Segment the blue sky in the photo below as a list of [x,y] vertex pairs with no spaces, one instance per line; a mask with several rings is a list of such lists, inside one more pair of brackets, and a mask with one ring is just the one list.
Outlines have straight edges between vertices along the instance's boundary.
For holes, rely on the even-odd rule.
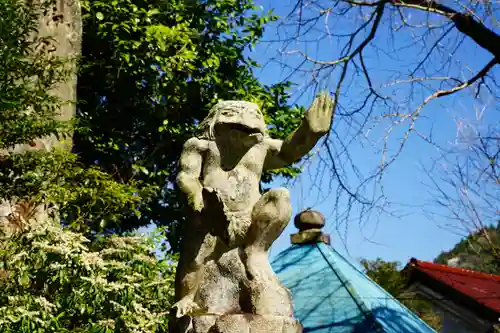
[[[412,257],[432,261],[441,251],[450,249],[464,235],[442,228],[445,221],[434,220],[424,212],[432,202],[428,187],[430,175],[423,169],[440,156],[436,148],[418,137],[411,136],[402,153],[387,172],[383,184],[386,195],[391,202],[389,213],[398,213],[397,217],[376,211],[362,221],[358,217],[360,207],[354,207],[348,220],[337,220],[335,215],[345,208],[345,200],[335,207],[336,194],[330,187],[336,185],[327,169],[332,166],[321,160],[325,158],[324,150],[319,153],[305,169],[303,174],[292,184],[280,179],[273,181],[271,187],[286,186],[291,192],[294,215],[307,207],[319,210],[327,216],[327,225],[324,231],[331,234],[333,245],[340,251],[356,259],[361,258],[395,260],[405,263]],[[417,125],[421,133],[432,133],[433,141],[447,148],[455,145],[458,128],[465,123],[475,127],[494,122],[498,123],[500,118],[488,108],[483,118],[478,118],[475,111],[492,102],[488,95],[479,102],[470,98],[470,92],[465,92],[428,104],[424,110],[424,115]],[[387,69],[405,71],[409,63],[405,59],[418,61],[419,49],[412,46],[414,36],[403,31],[394,43],[406,46],[396,56],[405,61],[398,62],[373,50],[366,51],[366,63],[372,72],[374,85],[388,82],[391,75]],[[291,55],[277,57],[283,64],[268,60],[276,57],[283,44],[274,42],[262,42],[249,55],[265,66],[256,73],[260,80],[268,84],[277,83],[289,74],[282,64],[295,65],[301,60]],[[371,132],[370,140],[352,144],[350,151],[360,169],[367,171],[380,160],[379,146],[370,148],[369,142],[376,142],[383,134],[381,126],[375,127]],[[472,73],[486,64],[491,57],[466,40],[464,44],[468,53],[455,55],[455,70],[465,78],[470,77],[467,68]],[[335,53],[344,44],[338,44],[335,39],[325,40],[313,45],[297,45],[287,50],[300,49],[307,51],[309,55],[322,60],[336,60]],[[305,106],[309,105],[314,95],[314,89],[306,86],[310,79],[305,75],[295,75],[290,78],[297,86],[291,91],[292,101]],[[267,11],[271,8],[280,16],[286,16],[294,4],[294,0],[279,1],[257,0],[257,4]],[[271,258],[290,245],[289,236],[296,231],[291,222],[287,228],[271,249]],[[339,75],[334,73],[324,77],[320,84],[322,89],[333,90]],[[389,145],[394,149],[399,145],[402,129],[396,129],[389,139]],[[278,38],[276,25],[267,29],[263,41],[273,41]],[[388,47],[387,37],[382,34],[376,37],[374,44],[381,48]],[[343,119],[336,120],[335,129],[340,133],[349,135]],[[347,17],[344,26],[334,25],[339,34],[352,29]],[[415,93],[414,103],[420,103],[427,95],[423,91]],[[354,83],[347,96],[355,96],[358,92]],[[437,69],[440,65],[440,58],[435,58],[431,64]],[[409,92],[403,89],[395,93],[405,97]],[[352,170],[346,170],[347,179],[354,177]],[[317,39],[319,33],[311,33],[307,35]],[[409,103],[408,110],[419,105]],[[354,103],[355,97],[350,97],[350,101]],[[450,36],[450,44],[455,36]],[[379,108],[378,113],[385,112]],[[280,32],[283,38],[283,27]]]

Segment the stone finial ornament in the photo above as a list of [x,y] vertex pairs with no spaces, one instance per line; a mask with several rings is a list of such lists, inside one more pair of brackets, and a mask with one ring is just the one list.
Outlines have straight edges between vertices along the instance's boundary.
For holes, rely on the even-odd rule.
[[217,104],[199,125],[200,135],[186,141],[180,159],[180,170],[176,181],[187,199],[189,210],[184,227],[182,247],[176,277],[176,302],[173,308],[176,318],[172,322],[171,332],[194,333],[230,333],[273,332],[294,333],[301,332],[301,325],[294,319],[290,292],[279,282],[268,261],[268,250],[289,222],[291,215],[289,192],[284,188],[272,189],[262,195],[259,190],[260,178],[264,170],[280,168],[295,162],[308,153],[322,136],[328,132],[332,121],[333,101],[328,94],[324,93],[317,97],[306,113],[300,126],[284,141],[268,137],[263,114],[256,104],[242,101],[224,101]]
[[323,214],[319,212],[311,210],[305,210],[295,216],[294,220],[294,224],[297,229],[302,230],[314,229],[318,229],[322,228],[325,224],[325,218]]
[[319,212],[311,210],[306,210],[296,215],[294,221],[294,225],[299,229],[298,233],[291,235],[291,244],[310,244],[315,243],[322,242],[326,244],[330,244],[330,235],[322,233],[321,228],[323,228],[325,224],[325,218],[323,214]]

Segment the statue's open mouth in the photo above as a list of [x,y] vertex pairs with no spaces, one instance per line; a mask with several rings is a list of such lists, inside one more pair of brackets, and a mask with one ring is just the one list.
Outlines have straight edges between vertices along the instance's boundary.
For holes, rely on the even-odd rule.
[[245,133],[250,135],[255,134],[261,134],[261,131],[257,128],[252,128],[241,124],[235,123],[230,123],[232,124],[227,124],[230,129],[237,130]]

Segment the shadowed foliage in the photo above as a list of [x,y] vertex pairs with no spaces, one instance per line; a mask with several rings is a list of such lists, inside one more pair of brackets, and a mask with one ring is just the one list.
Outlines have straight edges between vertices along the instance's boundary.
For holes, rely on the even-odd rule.
[[[155,0],[151,1],[104,1],[85,1],[83,5],[84,15],[83,58],[78,84],[78,116],[80,128],[76,137],[75,150],[87,165],[97,165],[120,182],[126,183],[132,180],[141,180],[158,191],[151,195],[151,202],[136,214],[124,214],[120,222],[101,226],[101,228],[119,232],[154,223],[168,227],[167,238],[175,251],[179,239],[178,226],[183,221],[182,203],[174,184],[177,170],[177,162],[184,142],[195,133],[196,126],[207,114],[209,109],[220,99],[241,99],[256,102],[262,107],[272,135],[281,138],[289,134],[298,123],[304,110],[287,105],[288,96],[285,91],[289,83],[272,86],[262,85],[253,74],[256,63],[245,56],[244,51],[257,43],[267,22],[275,19],[272,13],[261,15],[251,1],[221,1]],[[274,174],[293,176],[299,171],[294,168],[285,168],[265,175],[264,180],[269,182]]]

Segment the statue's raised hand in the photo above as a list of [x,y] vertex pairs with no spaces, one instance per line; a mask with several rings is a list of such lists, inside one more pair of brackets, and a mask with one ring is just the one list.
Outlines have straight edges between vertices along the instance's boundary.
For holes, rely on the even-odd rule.
[[326,91],[317,96],[305,114],[305,120],[308,123],[310,131],[320,134],[324,134],[328,132],[332,121],[333,107],[334,100]]

